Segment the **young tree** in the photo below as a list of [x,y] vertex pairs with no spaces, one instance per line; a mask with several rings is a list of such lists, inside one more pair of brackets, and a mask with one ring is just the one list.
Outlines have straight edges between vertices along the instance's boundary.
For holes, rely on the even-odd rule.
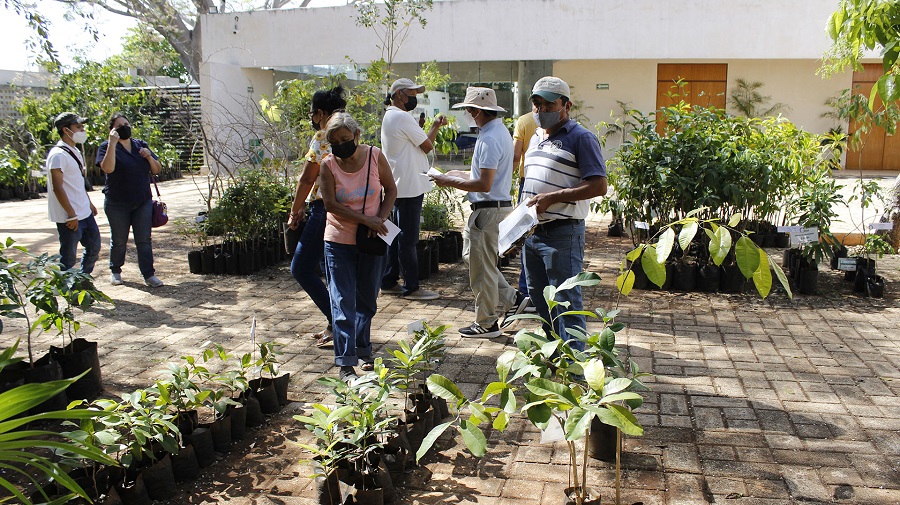
[[375,32],[380,42],[379,48],[382,52],[382,58],[386,63],[390,73],[394,59],[409,35],[410,28],[416,23],[423,28],[428,24],[424,14],[433,7],[433,0],[360,0],[354,3],[358,13],[356,22],[360,26],[371,29]]
[[[201,38],[199,16],[226,4],[224,0],[219,3],[213,0],[194,0],[190,2],[179,0],[55,0],[74,8],[91,5],[100,7],[112,13],[134,18],[141,23],[151,27],[173,47],[181,62],[195,80],[199,80],[199,68],[201,60]],[[286,5],[293,0],[257,0],[253,2],[247,2],[248,8],[277,9]],[[25,3],[26,0],[4,0],[4,2]]]
[[[891,105],[900,100],[900,64],[897,59],[900,54],[900,3],[895,0],[842,0],[837,10],[831,15],[827,28],[828,33],[834,42],[831,48],[826,52],[820,73],[826,76],[842,71],[849,66],[857,70],[862,69],[861,59],[865,50],[880,50],[882,58],[883,74],[873,87],[868,104],[870,111],[876,111],[876,98],[880,98],[883,104]],[[887,122],[884,126],[889,133],[894,133],[897,125]]]

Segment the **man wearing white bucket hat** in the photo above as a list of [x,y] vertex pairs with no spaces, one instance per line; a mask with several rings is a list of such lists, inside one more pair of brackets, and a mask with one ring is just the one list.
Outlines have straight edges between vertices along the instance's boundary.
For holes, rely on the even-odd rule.
[[[394,207],[393,220],[401,230],[399,235],[389,247],[386,269],[381,284],[382,291],[401,295],[405,298],[415,300],[431,300],[439,298],[439,293],[420,289],[416,248],[420,231],[420,222],[424,195],[432,186],[426,174],[429,168],[427,153],[431,151],[439,128],[447,124],[446,117],[436,117],[427,134],[409,113],[417,107],[417,94],[425,92],[425,87],[417,84],[407,78],[399,78],[392,83],[384,103],[388,106],[382,122],[381,139],[383,151],[392,169],[398,192]],[[402,273],[403,285],[399,283]]]
[[566,330],[586,331],[585,316],[558,317],[562,311],[583,311],[581,291],[578,287],[558,292],[556,301],[569,303],[561,304],[551,315],[543,296],[544,288],[549,285],[558,286],[567,279],[582,272],[584,253],[585,223],[591,198],[605,195],[607,190],[606,169],[597,137],[568,116],[572,105],[569,86],[562,79],[547,76],[538,80],[533,88],[531,99],[538,129],[525,155],[525,180],[523,188],[523,199],[536,208],[540,224],[526,241],[523,252],[528,290],[540,316],[548,322],[556,318],[554,331],[574,348],[583,349],[583,342],[576,339]]
[[498,323],[500,317],[509,309],[518,303],[516,290],[509,285],[497,266],[499,224],[511,209],[510,189],[512,181],[513,143],[510,133],[498,117],[498,112],[506,112],[497,103],[496,95],[493,89],[478,87],[468,87],[464,102],[453,105],[455,109],[463,108],[467,123],[480,129],[473,155],[470,172],[454,171],[432,177],[437,184],[467,191],[472,210],[464,232],[463,256],[469,269],[470,284],[475,296],[475,323],[460,329],[459,333],[465,337],[493,338],[501,334]]

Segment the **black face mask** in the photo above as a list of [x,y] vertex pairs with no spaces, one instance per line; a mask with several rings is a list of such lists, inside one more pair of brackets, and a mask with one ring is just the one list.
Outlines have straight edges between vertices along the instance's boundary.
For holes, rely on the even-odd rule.
[[415,96],[409,96],[407,95],[408,100],[404,105],[404,109],[405,107],[406,111],[410,111],[414,110],[417,106],[417,97]]
[[318,131],[322,128],[320,128],[320,123],[314,121],[311,123],[314,130],[314,131]]
[[342,159],[346,159],[352,156],[356,151],[358,147],[354,140],[353,140],[339,144],[332,144],[331,147],[332,153],[337,157]]
[[132,132],[130,125],[122,125],[115,129],[119,135],[121,140],[126,140],[131,138]]

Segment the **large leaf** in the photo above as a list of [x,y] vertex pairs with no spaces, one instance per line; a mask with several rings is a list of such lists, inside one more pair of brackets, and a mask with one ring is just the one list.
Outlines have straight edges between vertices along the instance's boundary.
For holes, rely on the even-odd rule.
[[736,214],[732,215],[728,223],[728,226],[733,228],[737,226],[740,222],[742,219],[742,215],[739,213],[734,213]]
[[605,385],[603,389],[604,395],[608,395],[620,392],[628,389],[632,385],[632,380],[627,378],[615,378]]
[[546,429],[552,417],[552,409],[545,404],[541,403],[542,404],[533,404],[526,409],[526,413],[529,421],[537,427],[542,430]]
[[769,266],[768,255],[763,249],[759,249],[759,265],[757,270],[753,275],[753,282],[762,298],[766,298],[771,291],[772,283],[772,278]]
[[658,263],[665,264],[666,261],[671,253],[675,240],[675,232],[670,226],[663,233],[658,240],[656,246],[656,258]]
[[461,419],[460,424],[460,430],[465,444],[472,454],[477,457],[483,456],[486,452],[486,447],[487,443],[486,438],[481,429],[476,425]]
[[636,436],[643,436],[644,431],[634,415],[628,408],[617,405],[606,405],[607,409],[612,410],[621,423],[617,426],[627,435]]
[[432,447],[434,443],[452,423],[452,420],[434,427],[425,437],[416,453],[416,462],[418,462],[427,452]]
[[616,286],[619,292],[624,296],[628,296],[633,289],[635,280],[635,276],[634,272],[629,269],[624,273],[619,275],[616,279]]
[[600,391],[603,389],[605,381],[605,374],[606,372],[601,360],[595,359],[591,359],[584,367],[584,374],[586,382],[591,389],[595,391]]
[[593,414],[587,410],[579,407],[569,410],[564,426],[565,440],[570,441],[582,439],[585,435],[593,418]]
[[[760,264],[760,254],[761,250],[746,236],[741,236],[738,240],[735,246],[735,254],[738,266],[741,272],[747,279],[751,278],[758,269]],[[767,261],[764,263],[767,265]]]
[[597,285],[601,282],[600,276],[595,273],[587,272],[582,272],[566,280],[556,288],[556,292],[567,290],[576,287],[585,287]]
[[633,262],[639,258],[643,252],[645,245],[643,244],[636,248],[626,254],[626,259]]
[[732,243],[730,232],[726,227],[719,227],[712,235],[714,237],[710,240],[709,247],[709,251],[714,263],[717,265],[721,265],[731,249]]
[[656,252],[654,246],[648,246],[644,255],[642,256],[641,265],[649,280],[659,287],[662,287],[666,279],[666,275],[665,266],[658,262]]
[[456,385],[449,379],[439,374],[433,374],[428,377],[427,382],[430,391],[444,400],[451,401],[461,402],[465,400],[465,397]]
[[698,223],[694,221],[683,226],[683,227],[678,236],[679,245],[683,251],[688,251],[689,246],[696,234],[698,230]]
[[526,386],[532,393],[541,397],[550,397],[560,402],[566,403],[573,406],[578,404],[570,388],[563,384],[546,379],[540,378],[534,378],[526,383]]
[[787,278],[780,265],[779,265],[769,256],[768,261],[770,265],[775,272],[780,282],[785,289],[789,298],[792,299],[792,292],[790,288],[789,282]]

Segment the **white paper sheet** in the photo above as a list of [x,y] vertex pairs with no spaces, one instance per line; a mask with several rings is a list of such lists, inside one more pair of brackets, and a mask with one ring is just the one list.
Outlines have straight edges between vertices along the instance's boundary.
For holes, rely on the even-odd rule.
[[536,208],[527,206],[526,202],[522,202],[505,218],[499,223],[498,249],[501,255],[510,249],[516,242],[529,233],[538,223]]
[[385,235],[378,235],[383,240],[390,246],[396,237],[400,232],[400,228],[390,220],[386,220],[384,223],[388,230],[388,233]]

